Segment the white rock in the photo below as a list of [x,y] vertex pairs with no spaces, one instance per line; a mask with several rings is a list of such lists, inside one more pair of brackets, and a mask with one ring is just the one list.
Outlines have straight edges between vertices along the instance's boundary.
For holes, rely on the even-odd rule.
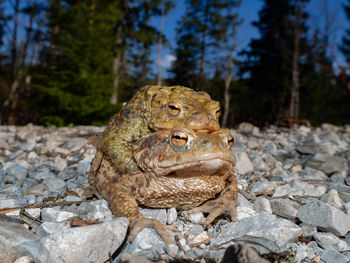
[[247,173],[255,171],[252,163],[248,157],[247,153],[241,149],[239,149],[234,147],[233,146],[232,151],[235,157],[235,169],[236,173],[243,175]]
[[279,186],[277,187],[272,197],[282,197],[291,195],[292,191],[292,189],[290,185],[289,184],[285,184],[287,185]]
[[171,209],[167,209],[167,224],[171,225],[172,224],[177,220],[177,212],[175,208],[169,208]]
[[188,219],[191,223],[195,224],[198,224],[205,221],[205,218],[202,212],[198,212],[196,213],[188,214],[187,217],[187,221]]
[[54,207],[54,208],[49,207],[47,208],[43,208],[41,211],[42,220],[44,221],[55,222],[59,222],[67,220],[70,218],[77,216],[77,215],[71,212],[63,211],[58,207]]
[[298,246],[296,252],[295,258],[296,262],[300,262],[308,256],[307,251],[306,252],[307,248],[306,245],[300,245],[302,246]]
[[38,258],[42,262],[106,262],[109,258],[109,254],[113,254],[122,243],[126,234],[128,226],[128,220],[125,218],[117,218],[116,220],[104,223],[82,227],[73,228],[58,232],[40,240],[40,253]]
[[145,218],[154,219],[159,221],[163,224],[166,224],[167,220],[167,214],[166,209],[156,209],[140,208],[140,212],[142,213]]
[[67,165],[67,164],[66,160],[61,158],[60,156],[56,156],[54,160],[54,165],[57,169],[58,171],[62,171]]
[[330,205],[331,205],[340,210],[343,208],[343,205],[341,200],[336,189],[331,189],[328,193],[322,196],[320,200]]
[[205,240],[209,240],[209,236],[208,236],[207,232],[204,231],[202,232],[190,239],[189,237],[188,240],[189,245],[194,244],[201,242]]
[[273,181],[257,181],[253,186],[251,190],[251,194],[252,193],[256,195],[261,194],[271,195],[274,192],[277,187],[277,183]]
[[270,203],[270,201],[266,198],[262,196],[259,196],[259,197],[255,199],[254,204],[254,210],[259,213],[267,212],[268,213],[272,214],[272,209]]

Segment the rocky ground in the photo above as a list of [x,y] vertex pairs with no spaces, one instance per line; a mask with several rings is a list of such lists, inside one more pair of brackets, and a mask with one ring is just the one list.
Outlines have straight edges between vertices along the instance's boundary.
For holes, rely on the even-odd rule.
[[[173,209],[142,209],[145,217],[156,218],[164,224],[170,224],[177,228],[179,232],[171,232],[175,244],[166,245],[152,229],[144,229],[131,244],[126,237],[128,222],[125,218],[113,218],[106,201],[94,199],[84,200],[84,193],[88,186],[87,175],[95,149],[87,144],[87,139],[91,134],[104,130],[98,127],[48,128],[29,125],[24,127],[0,126],[0,262],[55,262],[146,262],[146,258],[154,260],[192,262],[231,262],[233,256],[250,258],[250,262],[264,262],[276,260],[280,262],[350,262],[350,125],[341,127],[325,124],[319,128],[303,127],[292,129],[272,127],[261,130],[245,122],[232,132],[235,139],[235,145],[232,150],[236,158],[236,170],[240,192],[238,207],[238,222],[233,223],[221,217],[211,228],[204,229],[200,223],[206,218],[202,213],[187,215],[185,211],[177,211]],[[249,247],[254,247],[263,258],[258,258]]]

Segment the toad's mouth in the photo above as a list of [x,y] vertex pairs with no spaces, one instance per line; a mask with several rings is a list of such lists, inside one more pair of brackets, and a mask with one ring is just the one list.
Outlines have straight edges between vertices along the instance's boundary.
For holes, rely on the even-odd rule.
[[159,175],[164,175],[171,174],[191,176],[204,175],[223,174],[232,169],[234,165],[234,161],[226,159],[216,157],[216,158],[207,159],[188,162],[184,162],[178,163],[174,161],[170,161],[158,162],[156,173]]

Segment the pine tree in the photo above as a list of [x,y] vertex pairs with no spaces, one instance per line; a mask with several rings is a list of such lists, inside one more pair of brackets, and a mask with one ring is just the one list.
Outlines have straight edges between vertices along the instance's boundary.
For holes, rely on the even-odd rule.
[[[261,38],[250,40],[249,49],[241,53],[246,56],[246,60],[243,64],[242,71],[249,79],[249,84],[251,88],[250,95],[250,100],[253,106],[252,109],[247,115],[254,118],[258,124],[263,125],[266,123],[275,123],[279,121],[283,115],[289,115],[289,100],[288,100],[292,85],[293,61],[300,67],[300,58],[304,55],[306,48],[306,29],[305,22],[308,16],[303,9],[299,10],[300,16],[297,20],[297,7],[305,6],[306,0],[265,0],[264,6],[259,13],[259,21],[252,24],[258,28]],[[296,48],[299,48],[297,56],[293,58]],[[296,47],[295,39],[297,36],[299,39]],[[299,29],[296,35],[295,28]]]
[[170,71],[174,76],[172,80],[173,83],[189,86],[196,89],[207,90],[208,86],[207,81],[213,73],[209,71],[210,62],[217,53],[218,41],[223,41],[220,34],[227,30],[222,25],[227,24],[231,17],[224,11],[237,5],[237,1],[233,0],[206,0],[204,1],[192,0],[187,2],[187,6],[185,14],[179,23],[175,52],[176,58]]
[[113,78],[112,67],[114,40],[113,31],[118,18],[119,11],[115,1],[82,0],[76,1],[52,0],[48,11],[49,41],[50,45],[42,52],[42,58],[47,65],[47,70],[44,70],[43,75],[38,77],[35,87],[42,100],[46,102],[46,115],[41,117],[40,122],[46,124],[66,125],[72,123],[89,124],[100,117],[103,121],[109,117],[103,115],[111,115],[117,108],[108,108],[108,99],[111,92]]
[[[350,25],[349,27],[346,31],[346,33],[343,37],[342,42],[340,49],[345,57],[346,60],[349,64],[350,62]],[[344,11],[349,22],[350,20],[350,0],[347,0],[345,4],[344,2]]]

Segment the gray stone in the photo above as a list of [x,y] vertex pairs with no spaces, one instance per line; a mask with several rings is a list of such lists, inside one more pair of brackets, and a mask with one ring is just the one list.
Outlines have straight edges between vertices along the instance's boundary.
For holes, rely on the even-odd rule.
[[[124,250],[124,252],[135,255],[143,256],[147,258],[152,259],[158,260],[161,255],[165,255],[167,250],[166,246],[167,246],[160,236],[156,233],[154,229],[149,228],[145,228],[136,236],[132,243],[128,243]],[[172,234],[169,230],[168,233],[173,237],[173,232]]]
[[0,248],[11,248],[18,245],[23,242],[36,240],[39,238],[31,232],[26,228],[25,229],[24,225],[9,217],[4,215],[0,214]]
[[313,250],[313,251],[316,255],[320,255],[324,250],[318,246],[317,242],[313,241],[312,241],[308,243],[307,246],[309,248]]
[[259,196],[259,197],[255,199],[253,208],[256,212],[261,213],[266,212],[272,214],[272,209],[270,203],[270,201],[266,198],[262,196]]
[[300,220],[304,223],[311,224],[316,226],[322,229],[329,231],[338,236],[344,236],[350,229],[350,217],[345,214],[341,211],[327,204],[317,200],[312,200],[305,205],[300,207],[297,214]]
[[203,232],[203,227],[200,225],[193,225],[186,233],[187,235],[192,236],[192,238],[197,235]]
[[80,175],[85,176],[87,175],[90,169],[90,161],[83,160],[79,162],[77,167],[77,171]]
[[73,209],[65,208],[66,211],[69,211],[78,214],[78,216],[85,220],[90,220],[88,219],[103,221],[103,222],[112,220],[112,213],[110,209],[109,210],[108,202],[105,200],[95,200],[97,201],[82,203],[77,209]]
[[54,160],[54,165],[57,169],[59,171],[65,170],[63,169],[66,168],[67,164],[67,161],[66,160],[61,158],[60,156],[56,156]]
[[35,148],[36,144],[36,143],[35,139],[31,138],[29,139],[24,143],[20,145],[20,148],[25,151],[29,152],[33,150]]
[[348,202],[344,204],[344,209],[345,207],[346,214],[350,216],[350,202]]
[[320,200],[340,210],[343,208],[343,205],[341,200],[336,189],[331,189],[328,193],[322,196]]
[[235,169],[236,173],[243,175],[254,171],[254,167],[247,154],[244,150],[237,148],[233,147],[232,150],[233,153],[235,157]]
[[49,207],[47,208],[43,208],[41,211],[42,220],[44,221],[53,222],[61,222],[69,219],[70,218],[77,216],[77,215],[71,212],[66,211],[62,211],[59,207],[52,207],[54,208]]
[[58,195],[62,195],[64,192],[66,188],[66,184],[65,183],[62,179],[56,178],[49,178],[45,180],[44,179],[43,183],[47,188],[49,192],[57,193]]
[[322,185],[320,186],[316,186],[309,184],[305,182],[294,181],[291,183],[292,191],[291,195],[294,196],[302,196],[315,197],[319,197],[326,193],[327,188],[326,187]]
[[280,253],[286,249],[287,244],[294,241],[302,232],[301,228],[286,219],[278,218],[276,216],[265,213],[258,216],[247,218],[235,223],[229,223],[222,234],[212,239],[210,247],[220,247],[225,244],[232,241],[239,241],[249,245],[257,249],[259,253],[264,254],[271,252]]
[[347,161],[345,158],[341,157],[317,153],[319,154],[315,154],[313,158],[305,164],[305,165],[314,169],[320,170],[329,175],[335,172],[337,172],[346,171],[348,168]]
[[316,226],[308,224],[302,223],[301,222],[300,226],[303,232],[302,235],[309,238],[313,236],[316,232],[317,234],[317,230]]
[[18,196],[22,194],[22,192],[20,186],[13,184],[7,184],[0,188],[0,194],[3,194],[11,196]]
[[305,144],[297,145],[295,149],[299,152],[305,154],[309,154],[313,155],[318,153],[329,154],[334,154],[336,150],[336,148],[335,146],[327,145],[323,145],[319,144],[309,143],[310,144]]
[[256,195],[262,194],[266,195],[270,195],[274,192],[277,187],[277,183],[272,181],[257,181],[253,186],[251,190],[251,194],[252,193]]
[[313,235],[313,236],[316,241],[319,245],[321,247],[324,249],[331,248],[335,250],[340,252],[348,250],[350,250],[350,246],[344,241],[338,238],[338,237],[331,233],[324,233],[318,232]]
[[266,163],[264,161],[262,157],[258,156],[253,159],[252,160],[253,165],[255,170],[264,171],[266,171],[270,169]]
[[167,214],[166,209],[152,209],[140,208],[140,212],[142,213],[145,218],[154,219],[159,221],[163,224],[166,224],[167,220]]
[[309,167],[305,167],[305,169],[301,170],[299,173],[299,174],[303,180],[314,180],[329,181],[328,176],[325,175],[322,171],[314,169]]
[[282,197],[291,195],[292,191],[292,189],[290,185],[289,184],[285,184],[287,185],[279,186],[277,187],[272,197]]
[[321,259],[326,263],[344,263],[348,262],[348,261],[347,257],[346,257],[340,253],[333,249],[329,248],[327,248],[321,255]]
[[343,184],[345,180],[346,175],[346,171],[341,171],[343,172],[337,172],[333,174],[332,175],[330,178],[332,182],[335,182]]
[[67,221],[64,221],[60,222],[43,222],[37,230],[36,233],[38,236],[43,237],[50,235],[63,230],[71,228],[70,227],[70,223]]
[[172,224],[177,220],[177,212],[175,208],[169,208],[171,209],[167,209],[167,224],[171,225]]
[[128,224],[128,220],[125,218],[117,218],[116,220],[104,223],[82,227],[72,228],[58,232],[49,236],[45,237],[40,240],[40,253],[38,258],[42,262],[104,262],[109,259],[109,255],[114,253],[122,243],[126,235]]
[[34,185],[30,187],[29,188],[27,192],[29,194],[36,194],[42,196],[46,196],[48,195],[48,191],[47,187],[43,184],[36,184],[38,185]]
[[57,177],[63,179],[63,180],[67,180],[73,178],[77,172],[76,170],[76,166],[68,166],[70,167],[65,167],[63,170],[58,173]]
[[288,219],[296,220],[297,216],[297,212],[300,206],[297,202],[287,199],[277,198],[279,199],[271,199],[270,202],[273,213],[282,217],[284,217]]
[[9,167],[6,169],[6,174],[11,175],[17,178],[17,180],[21,181],[25,179],[26,178],[28,173],[26,168],[22,166],[18,165],[14,165]]
[[40,182],[42,182],[52,178],[56,178],[55,174],[49,171],[40,171],[36,173],[32,173],[31,176],[34,179]]

